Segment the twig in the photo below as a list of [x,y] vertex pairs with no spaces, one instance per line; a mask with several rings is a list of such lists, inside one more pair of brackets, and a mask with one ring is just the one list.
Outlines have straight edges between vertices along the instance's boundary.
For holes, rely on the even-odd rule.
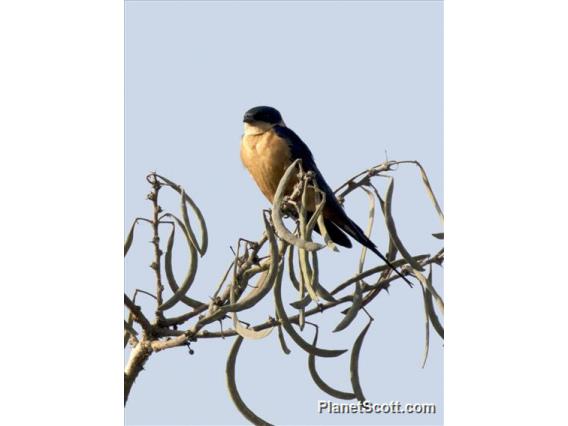
[[149,321],[142,312],[140,307],[135,304],[125,293],[124,295],[124,303],[130,311],[134,317],[134,320],[139,323],[142,328],[147,335],[152,335],[153,328]]
[[[154,247],[154,260],[150,266],[154,270],[156,278],[156,292],[157,308],[163,304],[163,293],[164,287],[162,283],[161,272],[161,260],[162,252],[160,248],[159,226],[160,220],[159,216],[162,210],[158,203],[158,196],[161,185],[156,176],[156,172],[147,175],[147,181],[152,185],[153,191],[149,193],[147,197],[153,204],[153,217],[152,221],[153,235],[152,243]],[[156,320],[163,318],[163,314],[160,310],[156,309]]]

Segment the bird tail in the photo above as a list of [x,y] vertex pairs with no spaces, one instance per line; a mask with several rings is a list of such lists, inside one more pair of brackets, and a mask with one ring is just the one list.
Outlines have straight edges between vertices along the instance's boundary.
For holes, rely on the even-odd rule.
[[361,244],[366,247],[378,256],[382,260],[401,278],[411,287],[413,287],[413,285],[383,254],[378,250],[376,246],[365,234],[359,226],[346,216],[339,224],[336,221],[335,224],[342,230]]
[[[331,240],[335,243],[339,245],[347,248],[351,248],[352,244],[349,238],[345,234],[338,226],[328,219],[324,219],[325,227]],[[314,230],[320,234],[321,232],[317,224]]]

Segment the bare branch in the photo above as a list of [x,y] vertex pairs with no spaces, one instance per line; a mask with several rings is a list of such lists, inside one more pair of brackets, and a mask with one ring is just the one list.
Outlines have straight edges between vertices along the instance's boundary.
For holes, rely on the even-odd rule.
[[[338,391],[326,384],[315,369],[315,356],[337,357],[346,351],[317,348],[317,333],[313,343],[307,342],[295,326],[302,330],[307,318],[345,304],[344,317],[333,331],[340,331],[349,325],[362,309],[373,320],[365,306],[400,276],[392,275],[389,265],[382,265],[364,270],[366,249],[362,249],[356,275],[338,284],[331,293],[320,284],[318,251],[326,246],[337,250],[326,229],[323,216],[326,196],[317,186],[313,172],[303,170],[299,159],[288,167],[278,185],[271,214],[272,225],[263,214],[265,233],[257,243],[240,237],[234,257],[216,286],[211,286],[210,304],[203,304],[187,295],[196,277],[199,255],[203,256],[207,250],[208,238],[205,221],[198,207],[181,186],[155,172],[146,176],[153,189],[147,197],[152,203],[153,212],[152,219],[136,218],[126,238],[125,255],[133,242],[135,225],[140,219],[152,225],[154,257],[152,268],[155,273],[155,295],[139,288],[132,299],[124,295],[129,318],[125,322],[125,345],[129,342],[133,345],[125,370],[125,403],[134,382],[148,359],[154,352],[184,346],[201,339],[238,337],[227,363],[230,392],[241,412],[254,423],[267,424],[246,407],[238,395],[234,375],[236,355],[243,337],[254,339],[266,337],[276,326],[284,353],[289,353],[283,331],[301,348],[310,354],[310,373],[320,388],[336,397],[364,399],[359,379],[358,356],[370,323],[361,332],[355,342],[351,356],[351,379],[354,393]],[[389,246],[387,258],[395,268],[407,265],[401,272],[402,278],[412,274],[421,281],[428,327],[430,322],[443,339],[443,328],[433,308],[433,297],[443,313],[443,301],[432,285],[420,272],[427,265],[442,264],[444,260],[443,248],[433,255],[412,256],[398,238],[391,212],[393,177],[381,173],[397,170],[398,165],[407,163],[418,166],[428,194],[442,221],[443,215],[422,166],[417,161],[386,161],[352,177],[335,191],[340,202],[358,187],[369,196],[369,214],[366,235],[370,237],[375,218],[375,194],[381,204],[389,232]],[[188,267],[184,280],[179,286],[173,273],[172,258],[176,226],[182,230],[189,250]],[[238,320],[237,313],[254,308],[273,289],[276,316],[254,326]],[[157,199],[161,186],[170,187],[180,194],[180,219],[169,212],[163,212]],[[298,291],[299,299],[290,305],[299,310],[297,315],[287,316],[282,297],[284,266],[288,263],[290,281]],[[161,273],[160,224],[171,224],[173,228],[167,242],[164,263],[166,277],[173,295],[165,300]],[[136,295],[140,292],[153,297],[157,304],[154,321],[150,322],[136,302]],[[391,179],[384,201],[371,181],[375,175]],[[164,317],[164,311],[174,306],[183,307],[179,301],[189,306],[189,310],[171,318]],[[191,228],[188,205],[196,215],[201,231],[200,242]],[[293,232],[286,228],[283,221],[285,214],[297,218],[298,228]],[[315,243],[311,238],[316,225],[326,244]],[[293,255],[294,246],[298,248],[299,274],[296,278]],[[206,326],[218,321],[220,325],[220,331],[209,331]],[[353,284],[352,293],[341,297],[336,295]],[[232,316],[233,329],[227,329],[224,320]],[[437,233],[434,241],[443,243],[443,234]],[[269,246],[263,254],[258,254],[267,241]],[[364,280],[379,274],[370,285]],[[139,336],[134,321],[143,329]],[[398,251],[402,253],[402,259],[394,260]],[[178,330],[179,326],[192,320],[189,324]],[[170,216],[173,221],[163,221]]]
[[140,307],[135,304],[125,293],[124,296],[124,303],[133,315],[135,321],[138,322],[146,333],[146,334],[151,335],[153,330],[152,326],[148,320],[142,312]]

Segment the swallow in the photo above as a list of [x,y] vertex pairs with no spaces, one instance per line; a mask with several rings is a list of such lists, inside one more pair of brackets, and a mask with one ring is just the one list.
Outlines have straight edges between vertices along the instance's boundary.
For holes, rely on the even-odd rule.
[[[334,243],[347,248],[353,247],[349,236],[373,252],[404,280],[412,287],[412,283],[395,268],[377,248],[356,223],[350,219],[320,172],[309,148],[294,131],[287,127],[279,111],[273,107],[265,106],[257,106],[247,111],[244,115],[244,133],[241,139],[240,154],[242,162],[265,197],[272,203],[281,178],[291,163],[297,159],[301,159],[304,170],[313,172],[317,185],[326,195],[326,201],[323,210],[324,223],[330,238]],[[310,215],[315,209],[314,194],[308,194],[308,201],[306,209]],[[321,234],[320,228],[316,225],[315,230]],[[293,184],[288,188],[290,192]]]

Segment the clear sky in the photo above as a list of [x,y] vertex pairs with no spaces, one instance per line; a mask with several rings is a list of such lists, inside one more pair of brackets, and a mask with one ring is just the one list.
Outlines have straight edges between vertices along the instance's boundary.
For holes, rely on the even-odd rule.
[[[240,237],[258,239],[262,233],[261,210],[269,205],[240,163],[239,150],[243,112],[261,103],[279,108],[286,122],[309,146],[332,189],[357,172],[388,159],[420,161],[428,172],[434,190],[442,203],[442,3],[437,1],[325,2],[248,2],[126,1],[125,39],[126,227],[135,216],[150,215],[145,175],[153,169],[183,185],[202,209],[208,224],[211,248],[201,262],[192,295],[205,301],[233,256],[229,248]],[[425,336],[421,289],[396,284],[368,306],[376,320],[368,334],[361,355],[360,371],[364,393],[372,402],[436,402],[439,413],[434,416],[328,415],[316,414],[317,400],[329,398],[313,384],[307,370],[307,355],[288,338],[292,354],[282,354],[275,333],[262,341],[244,342],[239,355],[237,381],[243,400],[262,417],[276,424],[349,424],[412,425],[442,424],[442,340],[431,330],[430,358],[423,370],[420,366]],[[126,409],[127,425],[208,424],[246,424],[227,394],[225,382],[225,363],[232,339],[196,342],[193,357],[183,347],[153,355],[133,387]],[[429,235],[442,227],[423,189],[417,169],[407,165],[395,172],[394,214],[401,237],[413,254],[432,253],[441,245]],[[152,290],[150,231],[141,224],[126,262],[126,291],[132,293],[135,287]],[[354,274],[359,256],[358,248],[337,253],[325,252],[320,256],[321,282],[329,288]],[[322,348],[349,348],[367,320],[362,314],[342,333],[330,333],[342,316],[339,309],[318,318]],[[338,388],[349,390],[349,354],[333,359],[318,359],[319,372]],[[350,216],[364,228],[366,220],[367,197],[361,192],[352,195],[345,206]],[[242,320],[259,321],[274,313],[270,295],[260,306],[242,315]],[[383,223],[377,222],[372,238],[383,251],[387,243]],[[183,275],[184,251],[179,249],[176,272]],[[178,208],[177,198],[164,199],[164,207]],[[441,290],[442,273],[436,268],[433,282]],[[285,299],[293,302],[294,294],[287,289]],[[306,339],[311,340],[313,331],[306,329]],[[218,331],[218,323],[207,328]],[[378,264],[374,257],[368,264]]]

